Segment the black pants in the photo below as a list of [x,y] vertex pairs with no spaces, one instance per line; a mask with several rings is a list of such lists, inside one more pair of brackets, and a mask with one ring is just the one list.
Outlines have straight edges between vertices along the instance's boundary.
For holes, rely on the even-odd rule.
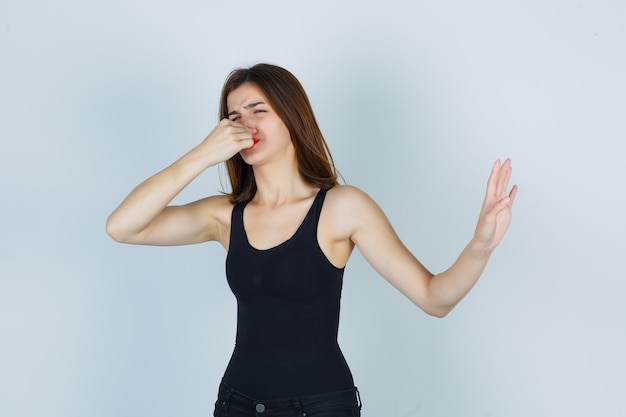
[[357,388],[351,390],[276,400],[256,400],[238,392],[222,382],[219,388],[218,398],[215,405],[214,417],[360,417],[361,402]]

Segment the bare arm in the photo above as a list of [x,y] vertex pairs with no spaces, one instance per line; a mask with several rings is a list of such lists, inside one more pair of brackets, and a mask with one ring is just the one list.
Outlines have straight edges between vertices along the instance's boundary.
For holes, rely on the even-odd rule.
[[511,173],[510,161],[507,160],[502,166],[498,160],[494,166],[488,182],[487,191],[474,236],[450,268],[435,276],[425,268],[401,242],[385,215],[375,202],[365,194],[355,189],[346,192],[349,204],[345,205],[349,211],[340,216],[349,221],[350,238],[355,244],[368,262],[387,280],[419,307],[429,314],[439,317],[447,315],[473,287],[482,273],[493,250],[500,242],[510,223],[512,206],[518,188],[514,186],[507,196],[508,183]]
[[136,187],[108,217],[106,225],[107,233],[117,242],[152,245],[179,245],[218,239],[216,217],[210,215],[224,204],[224,198],[213,197],[182,206],[168,206],[174,197],[178,194],[194,179],[208,168],[228,159],[241,150],[252,145],[252,132],[243,125],[224,119],[218,125],[201,143],[168,167],[149,178]]

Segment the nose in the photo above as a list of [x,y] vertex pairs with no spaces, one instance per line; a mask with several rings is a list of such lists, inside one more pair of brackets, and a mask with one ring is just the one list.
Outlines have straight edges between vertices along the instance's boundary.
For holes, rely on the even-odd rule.
[[252,133],[256,133],[257,130],[253,121],[251,118],[243,115],[241,115],[238,121],[243,125],[249,129]]

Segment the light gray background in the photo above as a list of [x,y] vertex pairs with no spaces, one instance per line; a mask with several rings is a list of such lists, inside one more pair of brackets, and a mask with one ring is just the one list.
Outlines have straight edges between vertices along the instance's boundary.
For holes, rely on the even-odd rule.
[[[625,221],[623,143],[626,138],[626,7],[624,1],[310,1],[84,1],[2,0],[0,7],[0,196],[0,415],[10,417],[210,416],[219,380],[234,345],[235,303],[224,278],[224,251],[217,243],[175,248],[135,247],[113,243],[104,232],[105,218],[136,184],[173,161],[204,138],[217,123],[217,103],[222,82],[231,69],[265,60],[289,68],[304,84],[343,177],[377,199],[409,248],[434,272],[447,268],[471,237],[492,162],[511,156],[520,191],[511,228],[476,288],[445,320],[427,317],[383,280],[356,253],[346,269],[340,340],[364,400],[364,417],[453,416],[625,416],[626,367],[624,243]],[[205,173],[175,200],[183,203],[218,191],[225,174],[216,168]]]

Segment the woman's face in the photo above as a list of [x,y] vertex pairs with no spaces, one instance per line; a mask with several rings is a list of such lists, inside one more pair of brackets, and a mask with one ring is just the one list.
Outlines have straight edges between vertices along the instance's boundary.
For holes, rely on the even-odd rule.
[[228,118],[249,128],[254,136],[258,141],[253,147],[241,152],[244,161],[251,165],[257,165],[281,157],[295,158],[295,150],[288,129],[282,120],[270,105],[266,97],[256,85],[251,83],[244,83],[229,94],[227,98]]

